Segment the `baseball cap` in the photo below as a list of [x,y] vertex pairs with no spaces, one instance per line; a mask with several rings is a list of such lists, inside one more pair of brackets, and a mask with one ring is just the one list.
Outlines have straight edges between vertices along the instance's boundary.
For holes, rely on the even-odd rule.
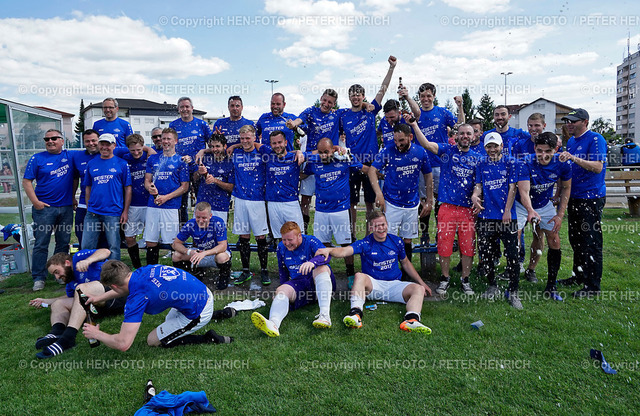
[[500,134],[496,132],[491,132],[485,136],[484,143],[485,148],[488,144],[494,143],[498,145],[504,144],[502,138]]
[[115,144],[116,143],[116,139],[113,135],[109,133],[106,133],[99,136],[99,142],[104,141]]
[[581,108],[580,108],[570,111],[568,115],[563,117],[562,120],[576,121],[585,120],[589,120],[589,115],[587,111]]

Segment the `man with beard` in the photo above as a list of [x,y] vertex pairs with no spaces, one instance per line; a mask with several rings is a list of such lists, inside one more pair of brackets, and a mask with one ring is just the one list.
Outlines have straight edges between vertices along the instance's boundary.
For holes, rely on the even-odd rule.
[[240,143],[240,137],[239,132],[240,128],[246,125],[250,125],[255,127],[253,121],[247,119],[242,116],[243,106],[243,102],[240,96],[231,96],[228,100],[229,117],[216,120],[213,129],[215,132],[223,134],[226,140],[227,146],[229,146]]
[[[75,223],[74,230],[80,247],[82,247],[82,241],[84,226],[84,220],[87,211],[86,198],[86,188],[85,175],[88,162],[99,156],[98,143],[99,136],[98,132],[92,129],[87,129],[82,134],[83,142],[85,149],[84,151],[70,151],[69,154],[72,162],[74,176],[73,189],[73,195],[75,196],[78,185],[80,186],[80,196],[77,204],[74,197],[74,206],[76,204]],[[104,237],[101,237],[101,242],[104,242]],[[102,247],[105,245],[98,244]]]
[[381,148],[385,148],[386,146],[394,144],[394,129],[397,124],[407,124],[402,116],[400,103],[394,99],[388,99],[383,106],[384,117],[380,121],[377,131],[381,138],[382,143]]
[[261,115],[256,124],[256,128],[257,140],[261,143],[265,144],[269,143],[269,137],[272,131],[281,130],[285,135],[287,142],[287,151],[293,151],[294,147],[294,134],[293,130],[286,128],[288,121],[296,119],[294,114],[284,112],[286,104],[284,95],[281,93],[274,93],[271,98],[270,104],[271,112],[265,113]]
[[213,215],[222,219],[226,228],[228,218],[228,214],[230,206],[231,193],[234,187],[234,173],[233,164],[227,156],[227,143],[226,138],[223,134],[213,133],[209,141],[209,151],[202,151],[202,156],[198,155],[199,164],[197,174],[199,178],[199,182],[197,198],[197,203],[206,202],[210,204]]
[[494,122],[495,128],[485,132],[483,136],[483,140],[489,133],[496,132],[500,134],[503,144],[502,152],[506,155],[511,155],[515,156],[513,152],[513,148],[519,141],[531,139],[531,135],[523,130],[510,127],[508,123],[511,117],[508,107],[504,105],[498,105],[494,110]]
[[[86,295],[99,295],[111,290],[99,283],[101,268],[111,253],[105,248],[96,250],[81,250],[72,257],[66,253],[58,253],[52,256],[46,263],[47,270],[60,282],[66,283],[66,294],[60,297],[48,299],[38,298],[32,300],[28,303],[35,308],[49,307],[51,311],[50,321],[52,326],[48,334],[37,339],[35,347],[43,350],[35,356],[39,358],[49,358],[60,354],[74,346],[77,333],[86,317],[85,308],[80,304],[77,289],[81,290]],[[95,305],[100,316],[119,314],[124,310],[124,298],[102,302]]]

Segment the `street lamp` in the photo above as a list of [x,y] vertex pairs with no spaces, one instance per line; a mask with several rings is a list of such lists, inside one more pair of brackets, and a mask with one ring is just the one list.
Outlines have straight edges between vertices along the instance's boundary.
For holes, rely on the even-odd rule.
[[504,92],[505,102],[505,106],[507,106],[507,76],[513,74],[513,72],[501,72],[501,75],[504,75],[505,80],[504,83]]
[[264,81],[271,84],[271,95],[273,95],[273,85],[278,82],[280,81],[276,80],[270,79],[272,80],[266,80]]

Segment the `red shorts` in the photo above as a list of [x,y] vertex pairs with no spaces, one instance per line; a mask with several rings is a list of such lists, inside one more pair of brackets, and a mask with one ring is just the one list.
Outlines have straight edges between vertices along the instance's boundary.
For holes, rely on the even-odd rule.
[[443,257],[451,257],[453,250],[453,244],[457,230],[459,247],[461,255],[470,256],[474,256],[475,236],[475,223],[472,208],[443,203],[439,208],[438,217],[438,235],[437,244],[438,254]]

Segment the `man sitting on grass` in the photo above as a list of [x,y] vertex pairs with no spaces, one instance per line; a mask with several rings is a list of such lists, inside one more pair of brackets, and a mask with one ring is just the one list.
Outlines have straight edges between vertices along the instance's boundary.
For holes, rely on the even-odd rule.
[[111,335],[100,330],[99,325],[83,325],[83,335],[89,339],[96,339],[111,348],[126,351],[130,348],[139,330],[144,313],[154,315],[170,309],[163,323],[150,332],[147,337],[148,345],[169,348],[179,345],[210,343],[231,343],[234,338],[218,335],[213,329],[202,335],[193,335],[192,333],[207,325],[211,319],[226,318],[235,316],[235,310],[227,308],[221,311],[213,311],[213,294],[204,284],[185,271],[164,265],[152,265],[141,268],[132,273],[127,264],[112,259],[103,265],[101,275],[101,283],[110,287],[112,291],[96,296],[89,296],[87,301],[94,304],[119,297],[126,297],[124,320],[119,333]]
[[255,326],[270,337],[276,337],[280,335],[279,330],[282,320],[288,315],[291,303],[294,310],[306,305],[313,301],[317,298],[320,309],[320,313],[313,322],[313,326],[317,328],[331,328],[330,305],[332,293],[335,288],[335,279],[328,265],[329,259],[319,255],[319,250],[324,247],[318,238],[308,235],[303,235],[298,224],[292,221],[287,221],[281,228],[282,241],[278,244],[277,255],[280,277],[280,285],[276,291],[270,311],[269,319],[255,311],[250,318]]
[[[44,304],[48,304],[51,310],[51,328],[48,334],[37,339],[35,347],[43,350],[35,355],[39,358],[49,358],[60,354],[76,345],[76,335],[86,317],[86,312],[80,303],[76,289],[80,288],[85,295],[96,296],[112,290],[99,282],[102,266],[111,253],[109,249],[104,248],[95,250],[81,250],[72,257],[66,253],[56,253],[47,261],[46,268],[57,280],[66,283],[66,294],[60,297],[48,299],[38,298],[31,300],[28,304],[40,309]],[[99,316],[113,315],[122,313],[124,309],[124,299],[112,299],[107,301],[95,304]]]
[[[423,281],[406,255],[403,240],[399,237],[387,233],[388,224],[383,212],[376,209],[370,213],[367,219],[371,234],[347,247],[323,248],[317,252],[329,259],[329,255],[340,258],[357,254],[361,255],[362,273],[356,273],[354,283],[350,293],[351,309],[343,321],[346,326],[352,328],[362,328],[363,307],[366,299],[406,303],[406,313],[400,327],[404,331],[430,334],[432,330],[420,322],[422,306],[425,292],[431,296],[431,290]],[[415,283],[400,281],[402,274],[397,264],[400,263],[405,271]]]

